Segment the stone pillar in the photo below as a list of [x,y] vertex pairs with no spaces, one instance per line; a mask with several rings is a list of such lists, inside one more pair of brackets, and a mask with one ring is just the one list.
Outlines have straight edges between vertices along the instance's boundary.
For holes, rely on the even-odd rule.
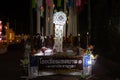
[[[37,9],[37,33],[40,33],[40,11],[41,10]],[[40,0],[38,0],[37,3],[40,3]]]

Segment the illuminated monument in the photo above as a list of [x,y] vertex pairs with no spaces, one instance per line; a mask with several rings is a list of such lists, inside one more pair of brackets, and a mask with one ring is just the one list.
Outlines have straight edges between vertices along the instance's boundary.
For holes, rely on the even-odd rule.
[[63,52],[62,47],[63,49],[62,45],[63,47],[62,41],[63,43],[63,27],[66,22],[67,18],[66,19],[66,14],[63,12],[62,11],[54,13],[53,20],[54,25],[55,23],[55,38],[54,42],[55,40],[54,45],[54,49],[58,52]]

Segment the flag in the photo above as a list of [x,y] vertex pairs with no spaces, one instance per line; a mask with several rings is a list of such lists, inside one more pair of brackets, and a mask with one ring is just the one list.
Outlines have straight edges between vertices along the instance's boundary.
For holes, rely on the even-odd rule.
[[38,0],[37,2],[39,9],[43,4],[43,0]]
[[76,10],[77,8],[77,13],[80,13],[84,7],[85,3],[86,5],[88,0],[76,0],[76,8],[77,6]]
[[74,1],[70,0],[68,2],[68,7],[71,7],[73,3],[73,2]]
[[76,6],[81,6],[81,0],[76,0]]
[[65,0],[66,3],[68,3],[68,0]]
[[43,8],[43,0],[38,0],[37,3],[37,8],[41,11]]
[[36,7],[36,3],[37,1],[36,0],[32,0],[32,8],[35,8]]
[[46,0],[46,4],[47,6],[51,6],[52,5],[51,0]]
[[42,5],[41,10],[40,16],[41,15],[43,18],[44,16],[44,7]]
[[61,0],[57,0],[57,7],[61,7]]

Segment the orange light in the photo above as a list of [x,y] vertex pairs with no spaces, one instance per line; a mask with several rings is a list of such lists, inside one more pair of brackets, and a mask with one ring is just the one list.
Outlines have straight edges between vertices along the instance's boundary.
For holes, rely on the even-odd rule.
[[7,25],[6,27],[5,25],[5,29],[8,29]]
[[0,24],[2,24],[2,21],[0,19]]
[[0,31],[2,29],[2,25],[0,25]]

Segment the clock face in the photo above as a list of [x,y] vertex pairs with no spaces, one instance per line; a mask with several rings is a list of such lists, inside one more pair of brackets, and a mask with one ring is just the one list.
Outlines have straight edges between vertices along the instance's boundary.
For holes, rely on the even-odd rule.
[[66,14],[61,11],[60,12],[56,12],[53,17],[53,23],[56,24],[60,25],[64,25],[67,19],[66,16]]

